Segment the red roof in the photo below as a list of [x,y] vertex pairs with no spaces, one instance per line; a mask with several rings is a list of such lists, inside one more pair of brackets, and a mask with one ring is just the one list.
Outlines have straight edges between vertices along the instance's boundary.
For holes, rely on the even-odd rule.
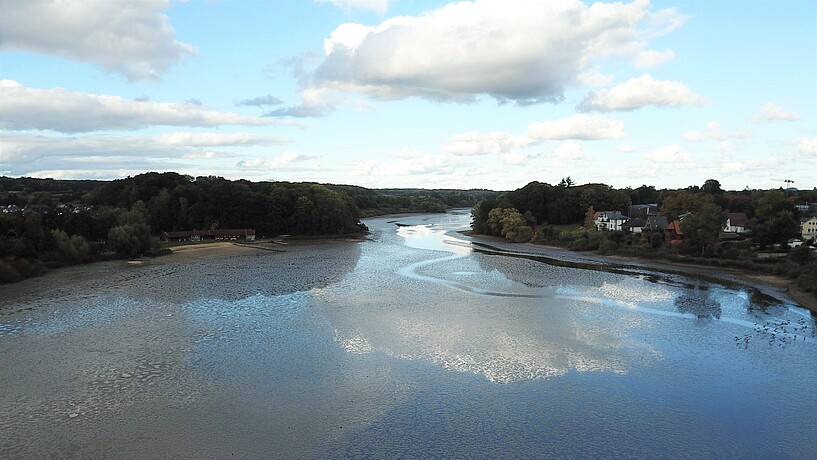
[[729,213],[727,217],[730,222],[731,226],[737,227],[741,227],[745,226],[748,221],[748,216],[744,213]]

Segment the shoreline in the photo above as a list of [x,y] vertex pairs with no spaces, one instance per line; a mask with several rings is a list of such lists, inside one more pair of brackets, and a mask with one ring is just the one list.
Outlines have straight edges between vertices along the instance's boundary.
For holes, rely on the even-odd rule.
[[798,290],[794,281],[772,275],[750,273],[733,268],[724,268],[704,266],[667,261],[658,261],[633,257],[600,255],[593,252],[578,252],[555,246],[537,245],[533,243],[509,243],[503,238],[494,236],[474,234],[469,230],[460,233],[475,242],[489,245],[509,255],[519,254],[544,257],[569,262],[581,263],[601,266],[615,264],[630,268],[651,270],[670,274],[673,273],[694,276],[703,276],[726,282],[742,284],[752,287],[785,303],[791,303],[817,314],[817,299],[805,292]]

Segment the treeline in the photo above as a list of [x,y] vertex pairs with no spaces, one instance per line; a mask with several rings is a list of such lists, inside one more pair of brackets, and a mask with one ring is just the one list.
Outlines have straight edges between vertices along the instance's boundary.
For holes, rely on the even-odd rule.
[[[652,186],[618,189],[602,184],[575,185],[567,178],[557,185],[534,182],[493,199],[482,200],[472,209],[472,229],[477,233],[500,236],[514,242],[531,242],[610,254],[672,260],[744,269],[785,276],[796,280],[803,290],[817,293],[817,258],[807,246],[810,241],[797,248],[788,248],[788,241],[801,237],[800,214],[795,204],[817,203],[817,190],[786,193],[783,189],[730,191],[722,190],[718,181],[711,179],[701,185],[679,190],[657,190]],[[594,222],[595,211],[620,211],[626,216],[631,205],[658,204],[659,215],[666,217],[668,222],[679,221],[685,240],[670,244],[664,229],[634,233],[623,231],[597,231]],[[749,218],[745,225],[750,232],[743,234],[722,234],[728,213],[743,213]]]
[[449,207],[471,207],[480,199],[498,194],[488,191],[428,190],[372,190],[360,187],[309,183],[231,181],[220,177],[194,177],[173,173],[151,173],[110,181],[81,181],[0,177],[0,282],[13,281],[40,274],[47,268],[117,257],[132,257],[158,253],[157,240],[162,231],[252,228],[260,238],[284,234],[303,236],[335,236],[359,234],[367,229],[358,220],[362,217],[395,212],[443,212]]
[[352,197],[357,207],[361,210],[363,217],[409,212],[445,212],[448,208],[471,207],[480,200],[496,198],[500,192],[481,189],[465,190],[443,189],[432,190],[422,189],[369,189],[362,187],[346,185],[326,185],[331,189],[344,193]]

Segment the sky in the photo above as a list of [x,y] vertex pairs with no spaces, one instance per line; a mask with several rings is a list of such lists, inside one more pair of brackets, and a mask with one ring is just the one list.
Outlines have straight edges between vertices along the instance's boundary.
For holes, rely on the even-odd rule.
[[533,181],[555,184],[568,175],[576,184],[603,183],[617,187],[682,188],[716,178],[724,189],[769,189],[791,185],[804,190],[817,186],[817,3],[812,0],[759,1],[645,1],[593,3],[570,0],[480,0],[456,2],[413,0],[138,0],[0,0],[0,175],[78,179],[116,179],[151,171],[263,181],[305,181],[381,188],[404,187],[513,190]]

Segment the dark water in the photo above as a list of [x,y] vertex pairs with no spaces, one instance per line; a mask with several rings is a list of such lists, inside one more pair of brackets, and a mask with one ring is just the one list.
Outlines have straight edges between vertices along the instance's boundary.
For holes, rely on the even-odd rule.
[[817,375],[815,321],[806,310],[764,299],[751,290],[655,273],[590,270],[547,264],[537,260],[476,252],[466,239],[453,232],[468,226],[468,213],[367,220],[372,233],[367,242],[289,248],[286,253],[255,253],[149,264],[139,267],[93,266],[0,289],[0,457],[91,457],[298,458],[394,457],[489,458],[596,457],[645,458],[813,458],[817,453]]

